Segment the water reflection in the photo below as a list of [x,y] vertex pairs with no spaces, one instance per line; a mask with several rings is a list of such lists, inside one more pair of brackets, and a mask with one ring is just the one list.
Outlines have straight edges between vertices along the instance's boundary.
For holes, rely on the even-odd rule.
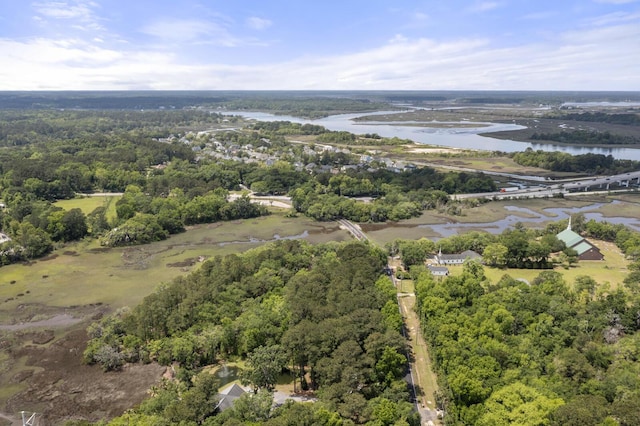
[[233,366],[228,366],[224,364],[214,373],[218,378],[220,382],[220,388],[239,379],[240,368]]
[[[588,206],[568,208],[544,208],[545,215],[525,207],[509,206],[504,207],[507,211],[520,213],[522,215],[510,215],[503,219],[493,222],[430,224],[418,225],[419,228],[429,228],[441,235],[442,238],[466,232],[470,229],[480,229],[493,234],[499,234],[503,232],[507,229],[512,228],[519,222],[527,226],[539,224],[549,221],[557,221],[566,219],[571,215],[579,213],[584,213],[585,219],[624,225],[639,232],[640,230],[640,218],[616,217],[605,217],[600,213],[591,211],[599,209],[605,203],[595,203]],[[621,203],[616,200],[611,203],[616,204]]]

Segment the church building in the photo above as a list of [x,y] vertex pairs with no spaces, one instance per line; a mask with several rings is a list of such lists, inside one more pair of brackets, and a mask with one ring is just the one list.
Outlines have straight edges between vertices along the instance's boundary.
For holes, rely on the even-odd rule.
[[571,229],[571,218],[570,216],[567,228],[558,234],[557,233],[557,238],[561,241],[565,243],[566,247],[574,249],[577,252],[579,260],[602,260],[605,258],[597,247]]

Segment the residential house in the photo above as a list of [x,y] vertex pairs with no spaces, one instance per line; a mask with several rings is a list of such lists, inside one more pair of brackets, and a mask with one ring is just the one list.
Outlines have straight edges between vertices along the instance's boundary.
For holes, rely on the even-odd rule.
[[242,387],[235,383],[234,383],[222,390],[218,393],[219,401],[217,407],[219,411],[223,411],[227,409],[232,407],[235,401],[236,400],[246,393],[247,393]]
[[476,252],[471,250],[467,250],[461,253],[457,254],[442,254],[440,249],[438,253],[435,257],[436,263],[440,265],[461,265],[468,259],[474,260],[477,259],[481,260],[483,258]]
[[427,267],[434,277],[435,276],[441,277],[445,276],[449,276],[449,270],[447,267],[439,266],[427,265]]

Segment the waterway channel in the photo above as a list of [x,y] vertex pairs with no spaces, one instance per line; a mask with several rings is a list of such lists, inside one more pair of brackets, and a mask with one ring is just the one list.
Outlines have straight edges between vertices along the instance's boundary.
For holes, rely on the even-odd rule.
[[[523,129],[523,127],[515,124],[476,122],[465,121],[460,123],[460,127],[428,127],[416,126],[414,122],[405,124],[398,122],[391,123],[383,122],[356,122],[352,119],[365,115],[370,116],[396,113],[399,111],[380,111],[372,113],[360,113],[333,115],[320,119],[313,120],[285,115],[276,115],[264,112],[248,111],[226,111],[225,115],[237,115],[260,121],[287,121],[305,124],[320,125],[332,131],[346,131],[356,134],[375,133],[384,137],[395,137],[412,140],[417,143],[465,149],[477,149],[490,151],[519,152],[531,148],[535,150],[552,151],[560,151],[575,155],[590,153],[610,155],[618,159],[627,159],[640,161],[640,149],[626,148],[584,147],[524,142],[480,136],[484,133]],[[477,127],[472,126],[477,123]]]
[[[430,224],[417,225],[418,228],[429,228],[440,235],[442,238],[462,233],[469,229],[482,229],[493,234],[499,234],[507,229],[512,228],[519,222],[528,227],[534,227],[549,221],[558,221],[566,219],[571,215],[582,213],[587,221],[592,220],[599,222],[606,222],[614,224],[621,224],[640,232],[640,217],[636,218],[622,217],[606,217],[596,211],[605,204],[601,203],[595,203],[587,206],[568,208],[544,208],[544,215],[528,208],[508,205],[504,207],[506,211],[520,213],[520,215],[513,214],[509,215],[504,218],[493,222]],[[615,200],[611,203],[616,204],[621,203]]]

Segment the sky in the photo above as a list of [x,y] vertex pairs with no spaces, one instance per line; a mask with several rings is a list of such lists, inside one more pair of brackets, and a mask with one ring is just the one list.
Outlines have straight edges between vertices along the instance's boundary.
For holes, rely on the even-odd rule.
[[593,90],[640,91],[640,0],[238,0],[0,0],[0,90]]

